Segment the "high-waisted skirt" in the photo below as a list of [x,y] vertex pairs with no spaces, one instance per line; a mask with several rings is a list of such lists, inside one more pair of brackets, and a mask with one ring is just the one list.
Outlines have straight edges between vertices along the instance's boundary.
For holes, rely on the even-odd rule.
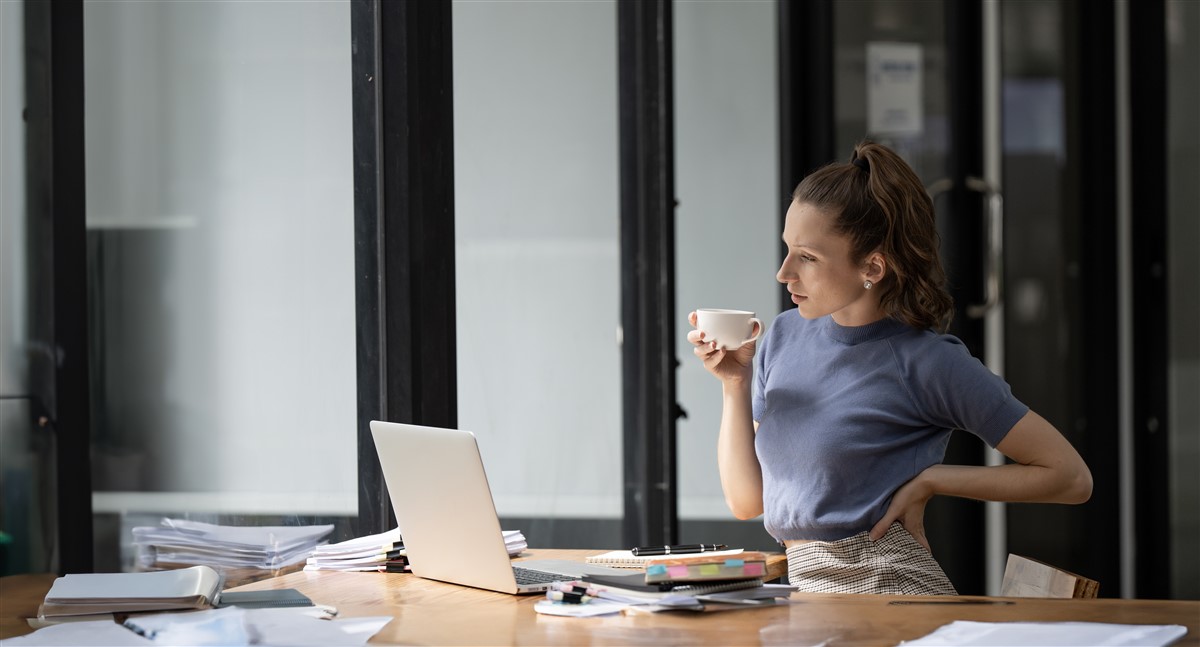
[[894,523],[883,538],[876,542],[865,532],[840,540],[807,542],[787,548],[789,582],[803,592],[892,594],[896,595],[957,595],[955,589],[933,556],[900,523]]

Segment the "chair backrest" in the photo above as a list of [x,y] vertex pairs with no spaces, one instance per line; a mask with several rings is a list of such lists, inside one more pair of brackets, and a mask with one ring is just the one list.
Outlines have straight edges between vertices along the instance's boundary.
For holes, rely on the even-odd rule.
[[1094,598],[1098,596],[1099,583],[1094,580],[1060,569],[1033,559],[1009,553],[1001,588],[1000,595],[1007,597],[1080,598]]

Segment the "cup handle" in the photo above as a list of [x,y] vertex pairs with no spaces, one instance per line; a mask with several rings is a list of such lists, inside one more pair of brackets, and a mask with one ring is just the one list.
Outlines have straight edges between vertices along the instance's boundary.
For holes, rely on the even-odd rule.
[[756,341],[761,335],[763,328],[761,321],[757,318],[751,318],[750,321],[755,327],[756,331],[749,339],[744,340],[741,344],[742,345]]

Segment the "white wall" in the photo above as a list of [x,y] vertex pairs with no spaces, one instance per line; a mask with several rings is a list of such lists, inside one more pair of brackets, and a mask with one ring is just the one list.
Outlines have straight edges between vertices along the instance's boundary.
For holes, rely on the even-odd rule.
[[[261,502],[261,512],[356,513],[357,505],[355,358],[349,8],[348,2],[142,2],[92,1],[84,4],[88,219],[94,291],[100,302],[93,338],[103,356],[103,407],[95,422],[100,490],[147,490],[151,492],[237,493]],[[102,496],[98,507],[127,505]]]

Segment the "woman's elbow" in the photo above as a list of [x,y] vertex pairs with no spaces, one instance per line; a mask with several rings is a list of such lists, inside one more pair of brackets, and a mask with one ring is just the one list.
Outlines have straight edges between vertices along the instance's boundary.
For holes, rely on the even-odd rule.
[[1082,465],[1072,474],[1071,478],[1064,491],[1064,495],[1065,503],[1074,504],[1081,504],[1087,502],[1091,497],[1093,486],[1093,481],[1091,473],[1086,465]]
[[734,517],[740,520],[749,520],[759,516],[763,513],[763,507],[760,500],[756,506],[753,502],[738,502],[727,498],[726,503]]

